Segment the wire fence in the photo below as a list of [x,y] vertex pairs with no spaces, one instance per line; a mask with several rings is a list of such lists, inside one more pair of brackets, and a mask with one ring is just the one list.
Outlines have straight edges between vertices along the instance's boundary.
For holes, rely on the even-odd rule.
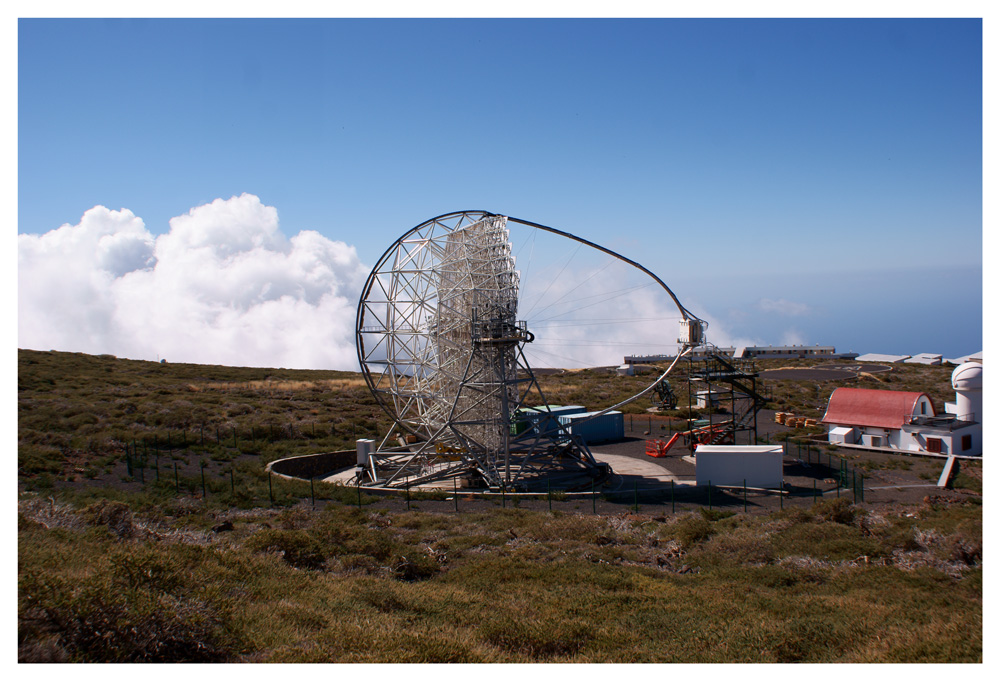
[[[591,488],[569,492],[551,489],[541,493],[492,492],[463,488],[454,480],[452,489],[378,491],[359,486],[349,486],[324,482],[325,476],[292,478],[267,471],[256,456],[245,466],[236,466],[236,457],[228,461],[214,461],[203,457],[192,464],[187,454],[198,452],[199,441],[187,443],[184,438],[155,436],[125,444],[123,455],[125,481],[177,495],[187,495],[238,507],[271,506],[277,507],[306,503],[315,508],[334,503],[454,512],[465,510],[484,510],[491,507],[602,513],[638,512],[675,513],[698,509],[721,513],[736,512],[751,513],[772,512],[789,506],[814,504],[824,499],[845,498],[852,503],[864,503],[867,476],[852,462],[796,439],[785,443],[784,468],[788,474],[781,489],[760,489],[746,485],[691,484],[674,482],[651,484],[646,480],[619,478],[619,488],[610,490],[594,483]],[[234,455],[239,453],[240,434],[233,429],[224,439],[221,429],[216,434],[216,445],[231,442]],[[251,428],[249,441],[262,436]]]

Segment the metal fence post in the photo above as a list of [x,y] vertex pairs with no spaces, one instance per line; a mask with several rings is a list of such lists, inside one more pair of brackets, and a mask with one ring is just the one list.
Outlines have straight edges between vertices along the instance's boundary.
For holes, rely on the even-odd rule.
[[671,498],[671,511],[673,515],[675,512],[674,485],[674,481],[672,478],[670,482]]
[[312,509],[315,510],[315,500],[314,477],[310,475],[310,487],[311,497]]

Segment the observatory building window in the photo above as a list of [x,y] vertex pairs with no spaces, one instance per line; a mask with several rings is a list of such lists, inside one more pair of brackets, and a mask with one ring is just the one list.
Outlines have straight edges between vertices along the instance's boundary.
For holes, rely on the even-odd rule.
[[972,448],[972,435],[963,435],[961,441],[961,447],[963,451],[968,450]]
[[941,453],[942,449],[942,442],[940,438],[927,438],[927,451],[933,453]]

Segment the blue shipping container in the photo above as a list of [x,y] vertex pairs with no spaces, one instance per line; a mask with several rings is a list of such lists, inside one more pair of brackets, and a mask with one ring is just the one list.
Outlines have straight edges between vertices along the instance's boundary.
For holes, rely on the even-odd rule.
[[586,413],[586,407],[577,405],[563,406],[550,405],[548,410],[543,407],[524,408],[524,415],[533,425],[535,432],[542,434],[548,434],[555,437],[560,433],[559,426],[561,417],[570,415]]
[[616,441],[624,439],[624,418],[622,413],[618,411],[611,411],[589,421],[585,420],[592,417],[597,412],[591,412],[559,416],[560,423],[567,427],[572,434],[580,436],[589,444]]

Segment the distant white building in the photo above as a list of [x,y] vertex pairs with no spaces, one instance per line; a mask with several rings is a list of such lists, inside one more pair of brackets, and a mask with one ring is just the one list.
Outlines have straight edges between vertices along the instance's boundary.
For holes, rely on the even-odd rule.
[[[699,359],[705,358],[715,353],[738,359],[748,358],[773,359],[798,359],[811,358],[834,359],[853,359],[857,357],[857,352],[837,353],[834,346],[806,346],[793,345],[789,346],[751,346],[710,348],[706,347],[695,348],[690,355],[692,358]],[[645,364],[672,361],[676,355],[632,355],[624,357],[624,364]]]
[[786,359],[795,358],[800,359],[811,358],[834,359],[852,359],[856,357],[857,353],[837,353],[834,346],[819,346],[791,345],[789,346],[747,346],[738,348],[734,356],[738,358],[777,359]]
[[977,362],[982,363],[983,359],[983,355],[982,351],[969,355],[952,359],[944,359],[943,362],[949,364],[957,366],[969,362]]
[[856,357],[857,361],[862,362],[877,362],[898,363],[910,359],[911,355],[893,355],[873,353],[869,353]]
[[904,363],[917,364],[932,365],[936,366],[942,364],[942,355],[929,353],[920,353],[904,360]]
[[837,388],[831,396],[826,413],[820,422],[828,427],[828,440],[831,444],[871,448],[881,448],[949,455],[982,456],[982,364],[966,363],[956,368],[952,375],[952,383],[956,393],[956,402],[945,404],[945,415],[937,415],[929,397],[924,393],[852,388]]

